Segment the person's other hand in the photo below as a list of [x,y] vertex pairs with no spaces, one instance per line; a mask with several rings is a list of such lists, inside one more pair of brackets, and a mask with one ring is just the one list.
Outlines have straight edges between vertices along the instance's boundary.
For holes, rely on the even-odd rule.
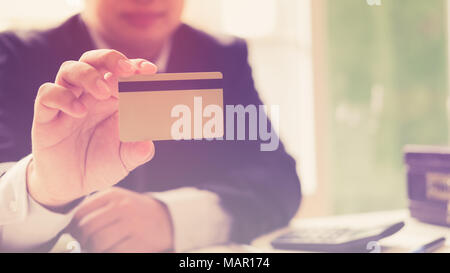
[[68,229],[71,234],[80,244],[82,249],[91,252],[161,252],[173,249],[173,241],[171,217],[165,205],[154,199],[148,196],[119,188],[114,187],[105,191],[95,194],[84,201],[80,206],[73,220]]
[[107,188],[117,183],[136,167],[149,161],[154,155],[153,142],[123,143],[119,140],[118,125],[118,77],[129,76],[136,73],[145,74],[156,74],[156,66],[146,60],[140,59],[129,60],[122,54],[113,50],[102,49],[87,52],[77,61],[68,61],[62,64],[54,83],[45,83],[39,89],[35,103],[34,116],[32,131],[32,150],[33,158],[27,170],[27,184],[29,192],[34,199],[45,206],[58,208],[92,192]]

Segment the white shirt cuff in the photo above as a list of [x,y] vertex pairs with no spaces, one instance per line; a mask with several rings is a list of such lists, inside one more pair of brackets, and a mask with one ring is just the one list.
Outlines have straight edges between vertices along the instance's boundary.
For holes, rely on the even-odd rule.
[[168,207],[172,220],[174,235],[174,248],[175,252],[183,252],[208,246],[222,244],[228,241],[231,228],[231,216],[220,206],[220,199],[217,194],[209,191],[186,187],[158,193],[149,193],[152,197],[162,202]]
[[37,247],[49,241],[58,235],[70,222],[75,212],[75,208],[66,214],[61,214],[53,212],[45,208],[35,201],[28,193],[26,182],[26,175],[27,167],[33,156],[29,155],[17,163],[0,178],[0,228],[2,232],[2,236],[1,249],[13,251],[23,251]]

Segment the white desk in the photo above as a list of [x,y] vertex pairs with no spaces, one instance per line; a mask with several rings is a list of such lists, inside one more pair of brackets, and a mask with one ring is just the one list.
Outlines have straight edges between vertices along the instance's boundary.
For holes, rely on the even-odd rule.
[[[335,216],[323,218],[311,218],[294,220],[291,225],[293,227],[330,226],[357,227],[374,226],[386,224],[390,224],[401,221],[405,222],[405,227],[397,233],[390,237],[384,239],[379,242],[383,249],[383,252],[393,253],[400,252],[409,252],[423,245],[443,236],[447,237],[446,246],[435,252],[450,253],[450,228],[426,224],[418,221],[410,217],[408,210],[401,210],[399,211],[394,211]],[[251,246],[234,245],[236,244],[205,248],[194,251],[195,252],[227,253],[232,252],[287,252],[273,249],[270,245],[270,241],[290,228],[285,228],[259,238],[252,242]]]

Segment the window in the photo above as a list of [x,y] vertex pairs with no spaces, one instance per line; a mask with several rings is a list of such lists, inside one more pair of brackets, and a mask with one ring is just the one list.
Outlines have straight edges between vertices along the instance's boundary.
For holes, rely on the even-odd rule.
[[42,0],[38,1],[26,0],[18,0],[12,1],[4,0],[0,0],[0,4],[3,8],[0,9],[0,31],[12,28],[16,29],[19,28],[44,28],[58,23],[79,11],[82,9],[84,0]]
[[323,139],[327,151],[330,192],[332,200],[331,207],[333,213],[346,213],[401,208],[406,208],[406,180],[401,148],[406,144],[439,144],[444,145],[448,143],[448,125],[446,103],[448,95],[447,76],[447,0],[382,0],[380,6],[371,6],[364,0],[326,0],[327,72],[328,80],[326,96],[322,100],[329,106],[325,114],[326,133]]

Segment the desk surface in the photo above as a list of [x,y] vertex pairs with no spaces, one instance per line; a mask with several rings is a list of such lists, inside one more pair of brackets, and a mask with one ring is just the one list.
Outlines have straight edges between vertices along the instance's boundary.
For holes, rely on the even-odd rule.
[[348,227],[367,227],[393,223],[401,221],[405,221],[405,227],[397,233],[380,241],[383,251],[388,253],[409,252],[444,235],[447,239],[445,247],[442,248],[435,252],[450,253],[450,228],[426,224],[411,218],[407,210],[402,210],[398,211],[392,211],[347,215],[326,217],[322,218],[311,218],[294,220],[289,228],[282,229],[261,237],[252,242],[251,246],[236,245],[234,244],[230,245],[218,246],[200,249],[194,252],[222,253],[237,252],[286,252],[273,249],[269,243],[276,237],[291,228],[300,227],[329,226],[333,227],[337,226]]
[[[192,252],[217,253],[241,253],[254,252],[258,253],[269,252],[288,252],[274,249],[270,246],[270,242],[276,237],[292,228],[299,227],[324,227],[328,226],[333,227],[368,227],[394,223],[401,221],[405,222],[405,227],[397,233],[380,241],[383,251],[388,253],[409,252],[444,235],[447,239],[445,247],[442,248],[435,252],[450,253],[450,228],[426,224],[418,221],[410,217],[408,210],[401,210],[399,211],[393,211],[357,214],[316,218],[299,219],[292,221],[291,226],[274,232],[258,238],[248,246],[244,245],[232,244],[211,247],[199,249]],[[64,235],[59,241],[52,252],[65,252],[69,249],[71,249],[70,244],[73,240],[70,236]]]

